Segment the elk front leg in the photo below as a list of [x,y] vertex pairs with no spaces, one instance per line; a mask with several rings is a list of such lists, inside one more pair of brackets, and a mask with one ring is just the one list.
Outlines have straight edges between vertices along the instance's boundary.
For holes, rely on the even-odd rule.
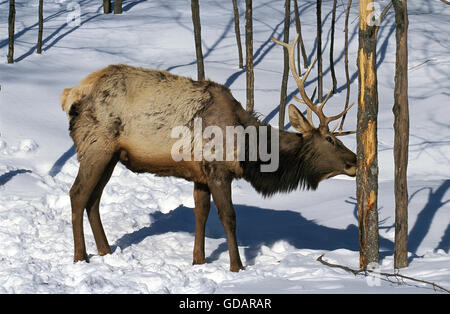
[[194,183],[194,198],[195,206],[194,211],[196,222],[195,240],[194,244],[193,257],[193,264],[205,264],[205,252],[204,248],[205,238],[205,227],[208,216],[209,215],[211,194],[209,189],[207,185],[200,183]]
[[230,270],[233,272],[237,272],[244,268],[241,261],[238,249],[236,237],[236,217],[232,202],[231,193],[231,179],[227,178],[225,179],[220,177],[207,182],[210,190],[221,221],[224,227],[226,234],[230,260]]

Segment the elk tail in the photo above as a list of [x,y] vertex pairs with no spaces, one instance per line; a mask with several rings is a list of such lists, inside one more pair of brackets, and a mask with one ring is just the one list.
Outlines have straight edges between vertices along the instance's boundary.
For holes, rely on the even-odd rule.
[[62,93],[60,97],[60,99],[63,112],[64,110],[67,114],[68,113],[70,109],[70,105],[68,109],[67,103],[68,97],[72,89],[73,88],[65,88]]
[[68,116],[72,105],[76,102],[78,102],[82,99],[87,95],[91,93],[94,85],[92,81],[85,80],[80,84],[72,88],[65,88],[61,94],[60,98],[62,109]]

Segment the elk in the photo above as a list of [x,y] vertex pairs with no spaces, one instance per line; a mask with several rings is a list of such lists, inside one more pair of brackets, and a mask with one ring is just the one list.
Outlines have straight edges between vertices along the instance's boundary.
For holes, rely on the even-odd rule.
[[[280,43],[288,49],[290,58],[290,67],[299,89],[302,101],[320,119],[320,126],[314,127],[309,113],[309,120],[293,105],[288,106],[290,123],[299,133],[275,129],[261,122],[254,113],[245,111],[227,87],[209,80],[197,81],[164,71],[140,68],[123,65],[112,65],[91,74],[75,87],[65,89],[61,96],[62,107],[68,116],[70,136],[73,140],[79,163],[78,174],[70,190],[74,244],[74,261],[88,261],[83,232],[83,213],[86,209],[99,255],[112,253],[101,222],[99,211],[100,198],[116,164],[120,162],[132,171],[153,173],[158,176],[171,176],[183,178],[194,183],[194,213],[196,222],[192,264],[205,264],[204,242],[205,238],[205,226],[210,209],[211,195],[226,233],[230,262],[230,270],[236,272],[244,268],[239,255],[236,237],[236,219],[231,196],[231,184],[234,179],[246,179],[261,195],[270,196],[278,192],[289,192],[298,188],[316,189],[320,181],[339,174],[356,175],[356,156],[336,136],[354,133],[330,130],[327,124],[342,117],[351,107],[334,116],[328,117],[323,113],[323,108],[330,95],[319,105],[315,105],[305,92],[304,83],[314,63],[313,62],[302,79],[295,70],[294,50],[298,37],[290,44]],[[176,161],[172,158],[171,149],[176,140],[169,135],[175,126],[186,126],[192,130],[195,118],[200,118],[203,126],[215,126],[225,132],[226,126],[259,127],[266,126],[269,131],[263,139],[270,141],[272,132],[277,131],[279,167],[273,172],[262,172],[260,166],[265,163],[258,156],[258,160],[184,160]],[[247,151],[249,143],[245,143]]]

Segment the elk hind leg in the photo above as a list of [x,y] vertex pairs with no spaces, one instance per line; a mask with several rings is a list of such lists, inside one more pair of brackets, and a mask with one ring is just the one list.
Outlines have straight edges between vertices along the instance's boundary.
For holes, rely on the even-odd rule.
[[205,259],[205,252],[204,248],[205,238],[205,228],[210,209],[210,204],[211,194],[209,189],[206,184],[198,183],[194,183],[194,198],[195,206],[194,211],[196,222],[195,238],[193,254],[193,264],[204,264],[206,260]]
[[83,213],[92,195],[111,159],[113,154],[109,154],[104,150],[97,150],[91,149],[90,151],[85,153],[80,163],[78,174],[72,187],[70,193],[72,212],[72,220],[74,243],[74,262],[81,261],[88,261],[84,239],[83,222]]
[[99,255],[101,256],[112,253],[106,237],[102,224],[100,216],[99,208],[101,196],[103,191],[111,176],[113,172],[114,168],[118,161],[117,155],[115,155],[110,161],[106,167],[101,177],[90,198],[86,207],[88,217],[89,221],[94,237]]

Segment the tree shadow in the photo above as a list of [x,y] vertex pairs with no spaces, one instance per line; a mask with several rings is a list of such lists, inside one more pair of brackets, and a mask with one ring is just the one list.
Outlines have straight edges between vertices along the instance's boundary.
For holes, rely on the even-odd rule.
[[[265,209],[241,204],[234,206],[236,211],[238,245],[244,248],[244,252],[247,264],[253,264],[263,245],[270,246],[282,239],[298,249],[330,250],[343,249],[358,251],[358,228],[354,224],[348,225],[346,229],[339,229],[328,227],[318,224],[313,220],[306,219],[300,213],[286,210]],[[131,245],[139,243],[149,236],[163,234],[169,232],[186,232],[195,235],[195,219],[192,208],[181,206],[166,214],[158,212],[150,215],[153,223],[149,226],[125,235],[118,239],[112,249],[119,247],[123,250]],[[215,239],[226,238],[225,232],[219,219],[213,203],[211,203],[211,210],[206,227],[206,237]],[[217,260],[222,253],[227,251],[227,245],[225,241],[217,247],[207,258],[208,263]],[[380,246],[389,250],[393,250],[393,242],[380,237]]]
[[[51,43],[47,44],[48,42],[65,28],[70,25],[67,22],[58,27],[58,28],[45,38],[42,42],[43,51],[47,51],[62,39],[79,28],[86,23],[104,14],[99,13],[86,19],[83,19],[92,12],[88,12],[81,15],[80,18],[81,21],[79,25],[74,26],[69,30],[55,38]],[[15,59],[15,62],[19,62],[31,55],[37,48],[37,44],[32,46],[28,51],[19,57]],[[54,16],[60,15],[62,13],[68,12],[67,10],[63,10],[58,12],[53,15]],[[35,25],[30,26],[30,29],[36,27],[37,24],[33,24]],[[97,9],[97,13],[98,12],[102,6]],[[83,4],[83,0],[80,4],[81,5]],[[44,18],[44,25],[46,21]]]
[[143,2],[145,2],[148,0],[138,0],[136,1],[123,1],[123,5],[122,10],[125,12],[129,11],[131,9],[135,6]]
[[450,248],[450,224],[449,224],[446,229],[443,236],[442,236],[441,240],[436,249],[436,251],[442,249],[440,250],[444,250],[448,255]]
[[[409,204],[413,197],[423,190],[428,190],[429,192],[428,200],[425,206],[418,215],[415,223],[409,233],[408,242],[408,251],[412,252],[413,256],[409,259],[410,261],[415,258],[420,245],[430,230],[433,219],[438,210],[446,204],[450,202],[450,200],[443,201],[442,199],[450,187],[450,179],[446,179],[439,187],[434,190],[430,187],[425,187],[420,189],[413,193],[409,199]],[[442,249],[448,253],[450,242],[450,224],[449,224],[441,240],[436,249]]]
[[[258,65],[276,44],[271,39],[272,36],[274,36],[280,26],[284,24],[284,20],[283,20],[277,24],[273,30],[271,34],[266,40],[266,41],[262,43],[254,53],[253,58],[253,65],[254,67]],[[225,86],[230,87],[237,79],[240,76],[246,72],[246,67],[244,66],[243,68],[236,72],[230,75],[227,79],[224,84]],[[282,33],[277,36],[278,41],[282,35]],[[290,25],[292,22],[290,20]]]
[[8,172],[0,176],[0,186],[4,185],[9,181],[15,176],[19,174],[28,173],[32,173],[32,171],[31,170],[23,169],[17,169]]
[[[24,28],[20,31],[14,34],[14,39],[15,41],[21,37],[28,32],[34,30],[38,27],[39,23],[38,22]],[[48,16],[43,18],[44,25],[44,29],[46,23],[62,15],[71,12],[66,9],[63,9],[59,11],[52,14]],[[33,53],[37,49],[37,44],[32,46],[28,51],[13,61],[18,62],[24,59]],[[8,38],[7,38],[0,41],[0,48],[7,46],[9,42]],[[68,25],[65,23],[60,27],[53,33],[49,37],[51,38],[58,32],[62,29]],[[81,6],[90,0],[82,0],[78,2],[80,6]],[[43,40],[43,47],[46,42],[49,38],[45,39],[47,40]],[[86,15],[88,13],[84,13],[82,17]],[[66,35],[71,32],[69,32],[64,35]]]
[[[234,16],[232,16],[226,26],[223,32],[219,37],[212,45],[211,47],[207,47],[206,51],[203,55],[203,59],[206,60],[206,59],[223,40],[226,36],[230,30],[234,22]],[[187,66],[193,65],[197,63],[196,59],[191,62],[184,64],[175,65],[167,68],[166,67],[166,71],[170,71],[177,68]],[[203,42],[201,46],[206,46]]]
[[[442,200],[445,194],[450,188],[450,179],[443,182],[439,187],[434,190],[430,187],[424,187],[414,192],[410,197],[407,204],[410,204],[413,198],[420,192],[425,190],[429,191],[428,201],[418,215],[414,225],[409,232],[408,239],[408,252],[412,253],[408,260],[409,264],[414,258],[421,258],[417,254],[418,249],[430,230],[433,219],[438,210],[448,203],[450,202],[450,199],[444,201]],[[449,223],[435,251],[441,249],[448,253],[450,249],[450,225]],[[351,197],[351,201],[346,200],[345,202],[354,205],[353,217],[357,220],[358,218],[357,205],[355,197]],[[380,252],[380,260],[383,260],[387,256],[391,256],[394,254],[393,245],[390,250]],[[395,228],[395,222],[391,225],[384,225],[384,221],[388,219],[388,217],[384,220],[379,222],[379,230]]]
[[71,147],[56,160],[49,172],[49,175],[53,177],[57,175],[61,170],[67,161],[74,155],[75,155],[75,148],[73,144]]

